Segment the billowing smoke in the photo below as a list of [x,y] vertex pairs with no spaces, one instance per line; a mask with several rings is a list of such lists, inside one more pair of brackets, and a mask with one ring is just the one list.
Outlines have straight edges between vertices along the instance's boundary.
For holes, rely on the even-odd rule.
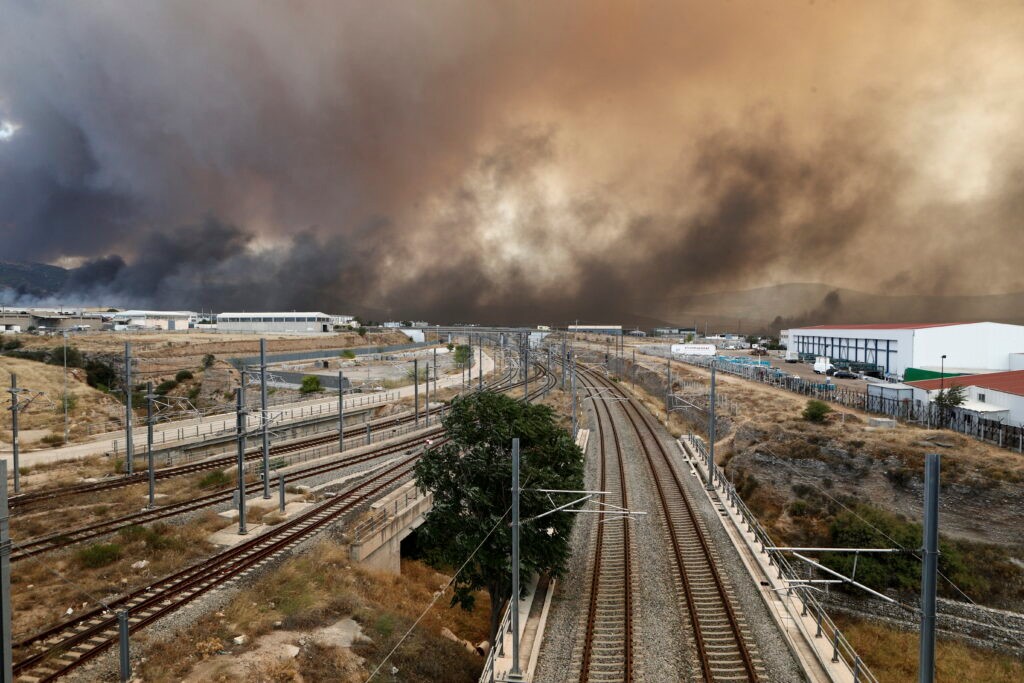
[[306,2],[38,3],[11,1],[0,24],[0,259],[79,264],[61,297],[66,302],[210,309],[320,309],[446,320],[598,320],[632,314],[672,319],[695,293],[797,281],[892,294],[994,293],[1024,289],[1016,256],[1024,247],[1024,154],[1021,25],[1024,5],[975,6],[948,0],[911,3],[614,3]]

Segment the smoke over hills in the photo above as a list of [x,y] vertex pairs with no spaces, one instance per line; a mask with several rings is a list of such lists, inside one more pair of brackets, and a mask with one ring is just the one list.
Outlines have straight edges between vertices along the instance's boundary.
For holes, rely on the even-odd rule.
[[1024,246],[1024,171],[1022,6],[952,2],[771,4],[680,2],[493,5],[467,2],[401,3],[191,1],[144,5],[100,1],[88,3],[8,3],[0,30],[0,119],[12,125],[0,127],[0,259],[77,265],[62,296],[139,306],[393,311],[394,316],[462,320],[612,318],[636,313],[670,320],[692,311],[701,293],[794,281],[819,281],[870,293],[915,296],[990,294],[1024,289],[1015,256]]

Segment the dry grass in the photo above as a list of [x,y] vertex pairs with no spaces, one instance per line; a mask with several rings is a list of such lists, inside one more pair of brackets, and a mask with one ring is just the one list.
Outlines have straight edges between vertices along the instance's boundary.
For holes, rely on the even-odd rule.
[[[29,633],[62,619],[69,606],[77,612],[95,607],[94,598],[113,596],[146,584],[154,578],[168,574],[210,553],[212,548],[205,539],[214,530],[223,526],[225,521],[210,511],[187,526],[152,525],[144,530],[140,527],[114,534],[100,543],[115,544],[120,547],[120,559],[101,567],[92,568],[82,565],[80,551],[90,545],[80,545],[69,551],[24,560],[14,565],[12,571],[13,629],[16,635]],[[150,563],[142,570],[132,570],[131,565],[140,560],[146,560]]]
[[[895,683],[912,683],[918,680],[918,654],[919,640],[916,632],[898,630],[885,625],[840,615],[835,620],[851,643],[871,670],[880,680]],[[1024,680],[1024,661],[989,651],[971,647],[955,641],[939,639],[936,649],[936,681],[975,681],[989,683],[1014,683]]]
[[[0,384],[4,390],[10,386],[11,373],[17,374],[19,387],[45,392],[45,397],[37,399],[19,416],[19,428],[26,430],[51,430],[63,436],[64,422],[62,400],[64,389],[64,371],[62,366],[51,365],[29,360],[0,356]],[[106,421],[117,415],[121,405],[117,400],[85,384],[85,372],[75,368],[68,368],[68,395],[73,398],[74,407],[69,412],[72,436],[79,436],[87,422]],[[10,411],[0,411],[0,439],[10,441],[11,417]],[[58,343],[51,339],[46,346],[51,347]],[[26,440],[26,446],[31,446],[31,440]]]
[[[350,565],[347,546],[325,539],[303,555],[293,558],[237,595],[220,613],[203,616],[186,632],[148,647],[141,673],[147,681],[178,681],[198,662],[223,649],[240,650],[229,645],[232,637],[245,633],[250,642],[272,630],[276,621],[288,630],[311,631],[350,616],[358,622],[372,642],[359,643],[354,649],[365,661],[356,660],[348,653],[305,638],[295,665],[274,663],[273,670],[250,672],[251,680],[292,680],[284,677],[296,669],[306,681],[361,681],[407,629],[448,579],[418,562],[404,561],[401,576],[368,571]],[[475,643],[485,638],[488,626],[487,599],[477,601],[482,607],[473,612],[447,608],[447,600],[442,597],[399,650],[391,662],[403,672],[403,681],[475,680],[483,660],[438,634],[442,626]]]

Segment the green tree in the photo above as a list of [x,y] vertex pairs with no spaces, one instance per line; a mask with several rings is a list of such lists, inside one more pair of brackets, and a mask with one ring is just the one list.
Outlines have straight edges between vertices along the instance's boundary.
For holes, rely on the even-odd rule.
[[212,354],[205,354],[202,360],[202,365],[203,369],[208,369],[213,366],[216,360],[215,356]]
[[312,375],[307,375],[302,378],[300,389],[300,393],[305,394],[318,392],[322,390],[322,386],[319,377]]
[[945,410],[951,409],[961,405],[965,402],[967,398],[966,389],[963,385],[955,384],[948,388],[940,391],[935,400],[936,405]]
[[[550,500],[535,489],[580,490],[583,482],[583,455],[568,433],[557,425],[554,412],[549,406],[525,404],[501,394],[486,391],[455,401],[443,422],[449,441],[428,451],[414,468],[418,487],[433,494],[433,506],[419,532],[428,561],[439,567],[458,567],[470,560],[455,581],[452,603],[472,610],[475,590],[486,589],[490,597],[492,643],[503,605],[511,594],[511,443],[514,436],[521,440],[521,519],[528,520],[552,508]],[[536,523],[525,521],[521,527],[521,572],[527,576],[534,572],[563,573],[569,556],[569,540],[574,514],[553,514]]]
[[466,345],[459,345],[455,348],[454,355],[454,363],[461,367],[471,364],[472,358],[472,350],[470,346]]
[[361,326],[357,329],[357,333],[362,337],[365,337],[367,333],[367,328],[362,326]]
[[814,399],[810,399],[807,403],[802,415],[803,419],[812,422],[820,423],[824,421],[828,413],[832,412],[832,408],[827,403]]
[[347,350],[342,351],[340,355],[341,358],[349,360],[357,358],[354,351],[350,349],[345,349]]

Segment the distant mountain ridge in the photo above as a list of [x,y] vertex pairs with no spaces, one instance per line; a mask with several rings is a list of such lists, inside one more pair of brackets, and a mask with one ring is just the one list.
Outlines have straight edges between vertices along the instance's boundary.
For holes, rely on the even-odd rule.
[[19,295],[26,295],[41,297],[57,293],[62,289],[69,279],[71,271],[61,267],[38,263],[25,263],[0,260],[0,290],[5,289],[13,290]]

